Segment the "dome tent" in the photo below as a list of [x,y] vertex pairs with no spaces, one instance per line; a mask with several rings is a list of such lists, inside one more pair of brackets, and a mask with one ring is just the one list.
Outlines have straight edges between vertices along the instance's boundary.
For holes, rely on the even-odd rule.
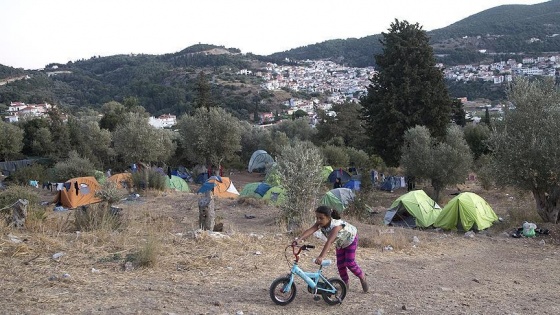
[[341,212],[348,207],[349,203],[353,201],[355,197],[355,193],[351,189],[347,188],[337,188],[331,190],[327,192],[321,200],[319,205],[324,205]]
[[268,166],[273,164],[274,163],[274,159],[264,150],[256,150],[252,155],[248,164],[248,172],[251,173],[254,171],[257,172],[264,173],[267,167]]
[[384,224],[389,225],[402,225],[410,227],[428,227],[434,224],[436,220],[441,213],[442,208],[422,190],[413,190],[401,196],[394,201],[386,212],[384,219]]
[[468,231],[472,229],[483,230],[491,226],[494,222],[498,220],[498,217],[490,206],[483,198],[472,192],[462,192],[448,202],[437,219],[434,223],[434,227],[438,227],[444,229],[453,230],[461,228],[465,231]]

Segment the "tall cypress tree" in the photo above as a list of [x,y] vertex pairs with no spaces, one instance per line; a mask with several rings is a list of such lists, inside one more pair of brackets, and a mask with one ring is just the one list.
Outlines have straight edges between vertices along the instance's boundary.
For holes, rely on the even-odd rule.
[[446,126],[450,120],[451,99],[446,88],[442,71],[436,67],[432,48],[429,44],[429,39],[426,33],[418,23],[410,24],[406,21],[395,20],[391,25],[388,33],[383,33],[380,41],[383,46],[383,53],[375,56],[377,73],[370,81],[367,96],[362,99],[363,113],[363,122],[369,136],[369,146],[373,152],[383,158],[386,164],[392,166],[397,166],[401,155],[400,149],[403,143],[403,135],[407,129],[420,125],[426,126],[434,137],[442,139],[445,134]]

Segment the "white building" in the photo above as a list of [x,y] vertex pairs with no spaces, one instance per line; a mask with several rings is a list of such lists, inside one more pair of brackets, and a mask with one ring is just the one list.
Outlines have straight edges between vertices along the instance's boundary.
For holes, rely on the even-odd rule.
[[166,114],[164,114],[156,118],[153,116],[149,118],[149,124],[158,129],[167,128],[171,127],[177,124],[176,115]]

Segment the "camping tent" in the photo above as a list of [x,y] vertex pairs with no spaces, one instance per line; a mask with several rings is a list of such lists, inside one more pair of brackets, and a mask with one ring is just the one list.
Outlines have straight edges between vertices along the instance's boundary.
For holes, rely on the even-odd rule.
[[434,224],[434,226],[449,230],[462,228],[463,230],[467,231],[472,229],[483,230],[491,226],[498,218],[493,210],[487,202],[481,197],[474,193],[468,192],[463,192],[458,195],[449,201],[443,209]]
[[323,168],[321,172],[321,177],[326,183],[329,179],[329,175],[333,172],[333,168],[330,166],[323,166]]
[[401,182],[399,177],[393,176],[388,176],[382,184],[381,183],[380,189],[383,190],[392,192],[397,189],[401,187]]
[[188,182],[192,182],[193,180],[192,174],[183,166],[179,166],[179,167],[171,172],[171,174],[179,177],[183,179]]
[[262,199],[267,200],[268,200],[275,205],[280,205],[284,203],[286,199],[285,190],[280,186],[275,186],[268,189],[268,191],[263,195]]
[[266,151],[262,150],[256,150],[252,155],[248,164],[248,172],[253,172],[253,171],[262,173],[265,171],[267,166],[273,164],[274,160]]
[[102,201],[101,199],[95,196],[96,191],[100,190],[100,186],[95,177],[91,176],[89,177],[81,177],[70,179],[64,183],[62,190],[59,190],[57,196],[53,202],[56,204],[60,204],[64,207],[69,208],[75,208],[81,206]]
[[258,188],[257,187],[262,183],[260,182],[252,182],[254,183],[249,183],[244,186],[240,193],[240,197],[249,197],[260,198],[263,197],[254,191]]
[[329,174],[328,179],[329,182],[334,183],[336,180],[336,178],[341,178],[341,182],[344,183],[345,183],[351,180],[352,178],[350,174],[344,170],[342,169],[336,169]]
[[348,188],[337,188],[331,190],[325,194],[325,196],[321,199],[320,204],[325,205],[337,210],[337,211],[342,212],[346,207],[347,209],[348,204],[354,200],[355,196],[354,192]]
[[351,180],[347,182],[347,183],[343,185],[343,188],[347,188],[351,189],[355,191],[360,191],[361,181],[356,179],[351,179]]
[[198,193],[204,193],[208,191],[213,191],[214,196],[222,198],[237,198],[239,195],[239,193],[231,181],[229,177],[212,176],[199,188]]
[[413,190],[401,196],[394,201],[386,212],[384,219],[384,223],[387,225],[404,225],[410,227],[428,227],[434,224],[441,212],[442,208],[422,190]]
[[186,192],[190,192],[190,189],[187,182],[183,179],[177,176],[173,175],[171,175],[171,179],[169,176],[165,176],[166,180],[166,188],[168,188],[177,191]]
[[108,180],[114,182],[119,185],[117,186],[120,188],[129,188],[133,186],[132,174],[130,173],[118,173],[109,177]]

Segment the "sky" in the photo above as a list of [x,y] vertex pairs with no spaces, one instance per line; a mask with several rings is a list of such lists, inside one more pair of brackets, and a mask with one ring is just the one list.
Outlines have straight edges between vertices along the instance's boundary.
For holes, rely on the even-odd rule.
[[547,2],[542,0],[400,0],[379,1],[365,0],[122,0],[0,0],[0,64],[18,68],[39,69],[50,63],[64,63],[92,57],[134,53],[155,54],[175,53],[197,43],[219,45],[228,48],[238,48],[244,53],[266,55],[333,39],[359,38],[387,31],[391,23],[397,19],[419,24],[427,31],[444,27],[476,13],[504,4],[533,4]]

